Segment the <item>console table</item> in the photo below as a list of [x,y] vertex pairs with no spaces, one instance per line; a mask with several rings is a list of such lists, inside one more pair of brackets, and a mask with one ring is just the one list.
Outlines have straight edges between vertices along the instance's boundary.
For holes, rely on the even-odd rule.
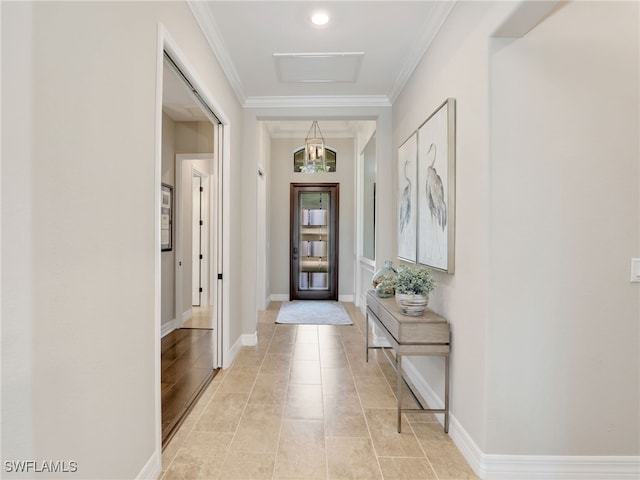
[[[394,298],[379,298],[374,290],[367,292],[365,331],[366,359],[368,363],[369,349],[382,349],[396,371],[397,425],[398,434],[401,432],[401,416],[403,411],[418,411],[428,413],[444,413],[444,431],[448,433],[449,393],[449,365],[450,343],[450,328],[448,322],[442,317],[427,308],[424,315],[419,317],[413,317],[402,315]],[[445,361],[445,396],[443,409],[426,409],[403,377],[402,370],[402,359],[403,355],[416,356],[443,356]],[[370,319],[379,326],[391,347],[369,346],[369,323]],[[403,382],[420,407],[415,409],[402,409],[402,386]],[[395,365],[388,356],[385,349],[393,349],[395,354]]]

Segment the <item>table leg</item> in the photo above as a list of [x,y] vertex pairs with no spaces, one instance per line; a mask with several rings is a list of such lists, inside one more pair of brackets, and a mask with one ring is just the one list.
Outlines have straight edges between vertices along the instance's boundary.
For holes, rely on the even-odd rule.
[[445,357],[445,399],[444,429],[445,433],[448,433],[449,425],[449,357],[448,353]]
[[397,379],[396,391],[397,401],[397,429],[398,433],[401,433],[402,411],[402,364],[401,355],[396,351],[396,365],[397,369],[396,373]]
[[368,310],[365,314],[365,346],[366,358],[366,362],[368,362],[369,358],[369,317]]

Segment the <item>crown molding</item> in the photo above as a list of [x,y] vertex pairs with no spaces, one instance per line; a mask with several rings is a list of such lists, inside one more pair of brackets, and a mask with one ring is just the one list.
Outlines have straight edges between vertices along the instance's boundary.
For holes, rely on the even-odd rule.
[[326,96],[322,95],[320,96],[258,96],[248,97],[244,103],[243,108],[287,108],[310,107],[390,107],[391,103],[389,99],[386,95],[354,95]]
[[434,11],[428,18],[421,30],[423,32],[420,38],[415,44],[399,72],[396,78],[389,96],[390,102],[394,103],[428,49],[453,8],[457,0],[451,0],[443,2],[434,2]]
[[242,83],[224,42],[219,33],[219,29],[210,11],[207,6],[207,2],[195,0],[186,0],[201,30],[225,74],[233,90],[241,105],[245,103],[247,98],[243,90]]
[[556,10],[567,5],[567,0],[549,0],[542,2],[519,2],[512,12],[493,34],[494,37],[518,38],[523,37],[534,28],[542,21],[549,16]]

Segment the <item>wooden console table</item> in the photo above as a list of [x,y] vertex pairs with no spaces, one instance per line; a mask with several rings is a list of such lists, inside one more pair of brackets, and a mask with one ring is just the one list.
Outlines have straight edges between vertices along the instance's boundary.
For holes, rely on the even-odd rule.
[[[382,349],[396,370],[397,423],[398,433],[401,433],[401,416],[403,411],[418,411],[428,413],[444,413],[444,431],[448,433],[449,395],[449,365],[450,343],[450,328],[448,322],[442,317],[427,309],[422,317],[413,317],[402,315],[394,298],[379,298],[373,289],[367,295],[366,322],[365,335],[366,357],[368,363],[369,349]],[[445,361],[445,388],[444,409],[426,409],[403,377],[402,370],[402,359],[403,355],[416,356],[443,356]],[[377,324],[391,345],[391,347],[369,346],[369,324],[370,318]],[[403,382],[421,408],[415,409],[402,409],[402,386]],[[395,365],[388,356],[385,349],[393,349],[395,354]]]

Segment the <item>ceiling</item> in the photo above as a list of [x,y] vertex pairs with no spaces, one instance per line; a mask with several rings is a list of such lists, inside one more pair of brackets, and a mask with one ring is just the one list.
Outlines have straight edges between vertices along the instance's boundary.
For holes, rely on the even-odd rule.
[[[375,104],[391,104],[401,90],[454,5],[454,0],[442,1],[424,0],[402,1],[317,1],[309,0],[287,1],[217,1],[188,0],[190,6],[242,105],[308,106],[311,98],[314,105],[337,102],[335,98],[358,105]],[[327,25],[319,27],[312,24],[310,17],[315,11],[325,11],[331,19]]]
[[[412,73],[454,5],[455,0],[329,1],[297,0],[274,1],[216,0],[187,0],[191,9],[241,104],[246,107],[259,106],[348,106],[391,105]],[[190,91],[171,69],[165,67],[163,102],[163,111],[176,121],[203,121],[208,120]],[[302,121],[266,121],[268,132],[274,138],[306,134],[311,122],[307,117]],[[324,137],[354,135],[358,121],[321,121]],[[316,11],[326,12],[330,18],[329,24],[321,27],[313,25],[309,17]]]

